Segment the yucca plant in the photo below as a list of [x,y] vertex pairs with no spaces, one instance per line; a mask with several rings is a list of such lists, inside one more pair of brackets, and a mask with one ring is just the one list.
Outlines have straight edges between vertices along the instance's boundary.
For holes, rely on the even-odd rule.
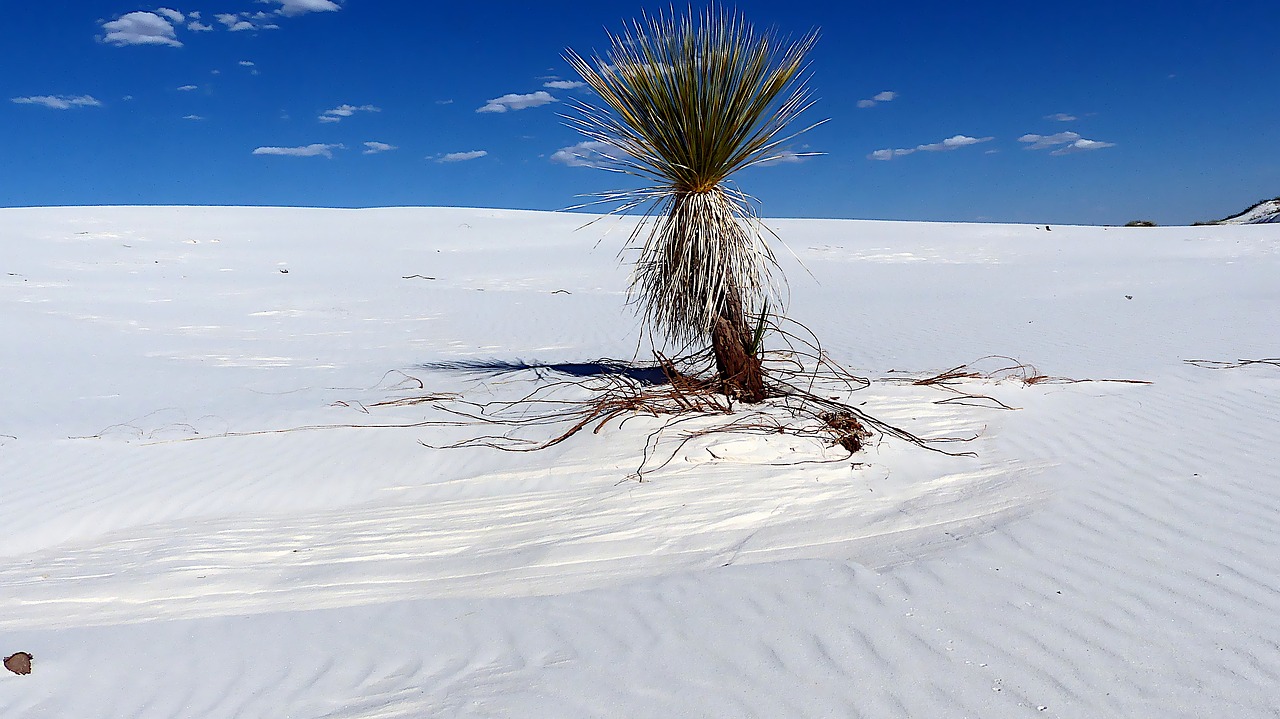
[[661,15],[633,22],[628,30],[609,37],[611,47],[605,55],[587,59],[569,49],[566,59],[598,96],[602,104],[577,103],[568,122],[601,148],[599,166],[646,180],[641,188],[602,193],[597,201],[614,205],[612,212],[644,211],[631,242],[640,247],[630,290],[650,325],[674,343],[710,342],[723,390],[748,402],[761,402],[766,393],[760,358],[760,336],[768,303],[778,304],[771,269],[777,267],[749,198],[729,180],[743,169],[792,156],[785,145],[800,132],[787,134],[792,122],[812,104],[803,77],[806,55],[817,39],[814,32],[793,43],[781,40],[774,32],[758,33],[738,14],[713,7],[681,18]]

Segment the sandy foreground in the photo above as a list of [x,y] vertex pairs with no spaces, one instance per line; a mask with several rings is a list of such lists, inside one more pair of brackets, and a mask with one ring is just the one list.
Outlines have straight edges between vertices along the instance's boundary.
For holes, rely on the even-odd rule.
[[[657,419],[641,418],[534,453],[434,448],[493,430],[432,424],[447,417],[421,396],[456,392],[479,401],[513,399],[556,377],[544,372],[475,371],[454,363],[547,363],[636,358],[642,328],[625,303],[627,270],[617,263],[628,225],[567,214],[459,209],[142,208],[0,209],[0,657],[21,651],[35,656],[30,676],[0,671],[0,717],[771,717],[1280,717],[1280,362],[1236,366],[1187,362],[1280,358],[1280,227],[1102,228],[800,220],[770,221],[792,250],[778,253],[790,285],[790,315],[813,329],[831,356],[875,382],[849,397],[871,414],[926,436],[978,436],[955,458],[886,439],[854,457],[799,437],[722,434],[660,445],[670,462],[633,479]],[[1151,383],[964,380],[957,388],[991,400],[957,403],[944,389],[885,381],[964,365],[996,370],[1008,364],[985,356],[1011,356],[1050,377]]]

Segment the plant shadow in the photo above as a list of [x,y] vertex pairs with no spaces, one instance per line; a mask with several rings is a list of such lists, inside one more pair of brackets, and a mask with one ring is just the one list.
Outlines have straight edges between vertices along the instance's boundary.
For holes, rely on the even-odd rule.
[[539,378],[547,377],[547,373],[552,372],[579,378],[604,377],[610,376],[626,378],[644,386],[659,386],[669,384],[669,379],[660,365],[642,365],[621,360],[601,359],[588,362],[545,363],[492,359],[488,360],[464,360],[426,363],[417,366],[423,369],[435,371],[450,371],[498,376],[523,371],[534,371]]

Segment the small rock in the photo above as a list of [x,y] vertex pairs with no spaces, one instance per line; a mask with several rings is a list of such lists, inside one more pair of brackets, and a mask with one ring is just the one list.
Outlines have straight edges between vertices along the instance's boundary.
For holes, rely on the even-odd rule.
[[20,675],[29,675],[31,671],[33,656],[26,652],[18,652],[2,660],[5,668],[14,673]]

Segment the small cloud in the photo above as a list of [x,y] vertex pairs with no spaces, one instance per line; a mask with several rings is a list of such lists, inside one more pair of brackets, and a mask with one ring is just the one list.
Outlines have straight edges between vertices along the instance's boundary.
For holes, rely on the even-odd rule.
[[243,31],[250,31],[258,28],[253,23],[244,19],[239,15],[227,13],[222,13],[215,16],[216,19],[226,27],[228,31],[234,32]]
[[199,115],[192,114],[182,117],[186,120],[197,121],[201,121],[207,118]]
[[587,83],[579,81],[551,80],[543,84],[543,87],[561,90],[571,90],[584,87]]
[[255,67],[255,63],[252,61],[243,60],[239,61],[238,65],[244,67]]
[[883,91],[868,99],[859,100],[856,107],[863,108],[868,108],[873,107],[881,103],[893,101],[897,97],[897,93],[893,91]]
[[1026,143],[1028,150],[1035,150],[1052,149],[1051,155],[1057,156],[1105,148],[1114,147],[1115,143],[1096,141],[1083,138],[1077,133],[1070,131],[1066,131],[1047,136],[1035,134],[1027,134],[1019,138],[1019,142]]
[[252,155],[269,155],[303,157],[320,156],[332,159],[332,151],[336,149],[346,149],[340,144],[328,144],[317,143],[298,147],[259,147],[253,150]]
[[884,149],[875,151],[866,156],[870,160],[887,161],[918,152],[936,152],[953,151],[965,147],[991,141],[994,137],[975,138],[963,135],[956,135],[939,142],[919,145],[914,148]]
[[758,166],[763,167],[773,166],[781,164],[794,164],[806,162],[813,157],[823,153],[809,152],[798,152],[791,150],[779,151],[773,158],[759,164]]
[[449,153],[428,158],[433,160],[438,163],[452,163],[472,160],[487,156],[487,151],[481,150],[472,150],[474,151],[458,152]]
[[1045,119],[1061,122],[1071,122],[1078,119],[1076,116],[1065,113],[1057,113],[1045,116]]
[[208,32],[215,29],[211,26],[203,23],[198,20],[193,20],[187,25],[187,29],[194,32]]
[[1062,145],[1072,143],[1082,138],[1079,134],[1071,131],[1066,131],[1052,135],[1027,134],[1019,138],[1018,141],[1024,143],[1028,143],[1028,146],[1023,149],[1034,150],[1046,149]]
[[435,104],[440,105],[450,105],[454,103],[454,100],[450,99],[446,99],[444,100],[439,100],[435,101]]
[[366,147],[362,154],[368,155],[380,153],[398,149],[396,146],[381,142],[373,141],[367,141],[362,144]]
[[18,97],[11,98],[12,102],[19,104],[29,104],[40,105],[51,109],[64,110],[81,107],[97,107],[102,106],[101,102],[89,95],[73,96],[55,95],[57,96],[40,96]]
[[168,19],[151,12],[136,11],[124,15],[115,20],[102,23],[105,34],[100,41],[118,46],[133,45],[165,45],[179,48],[184,44],[177,40],[174,28]]
[[1053,151],[1050,154],[1054,156],[1058,156],[1112,147],[1114,147],[1116,143],[1089,140],[1083,138]]
[[175,88],[179,91],[193,91],[198,89],[198,86],[189,84]]
[[476,113],[502,113],[530,108],[558,102],[556,98],[543,90],[527,94],[509,94],[489,100],[485,105],[477,109]]
[[179,24],[184,23],[185,17],[181,12],[171,9],[162,7],[156,10],[157,13],[166,17],[174,23]]
[[921,151],[935,152],[940,151],[952,151],[960,148],[993,140],[994,137],[975,138],[962,135],[957,135],[940,142],[917,146],[916,150]]
[[884,161],[888,161],[898,157],[912,154],[917,151],[914,148],[910,149],[886,149],[878,150],[868,155],[868,159]]
[[344,104],[324,112],[317,118],[322,122],[336,123],[345,118],[353,116],[356,112],[381,112],[381,109],[375,106],[369,105],[356,106],[348,104]]
[[330,0],[258,0],[259,3],[281,5],[275,12],[285,16],[295,16],[313,12],[341,11],[341,6]]
[[549,161],[572,167],[602,167],[609,161],[606,153],[613,148],[606,143],[598,141],[583,141],[571,146],[565,147],[558,150],[550,156]]
[[223,13],[218,14],[214,17],[231,32],[271,30],[279,29],[280,26],[272,22],[275,16],[262,12],[251,13],[247,12]]

